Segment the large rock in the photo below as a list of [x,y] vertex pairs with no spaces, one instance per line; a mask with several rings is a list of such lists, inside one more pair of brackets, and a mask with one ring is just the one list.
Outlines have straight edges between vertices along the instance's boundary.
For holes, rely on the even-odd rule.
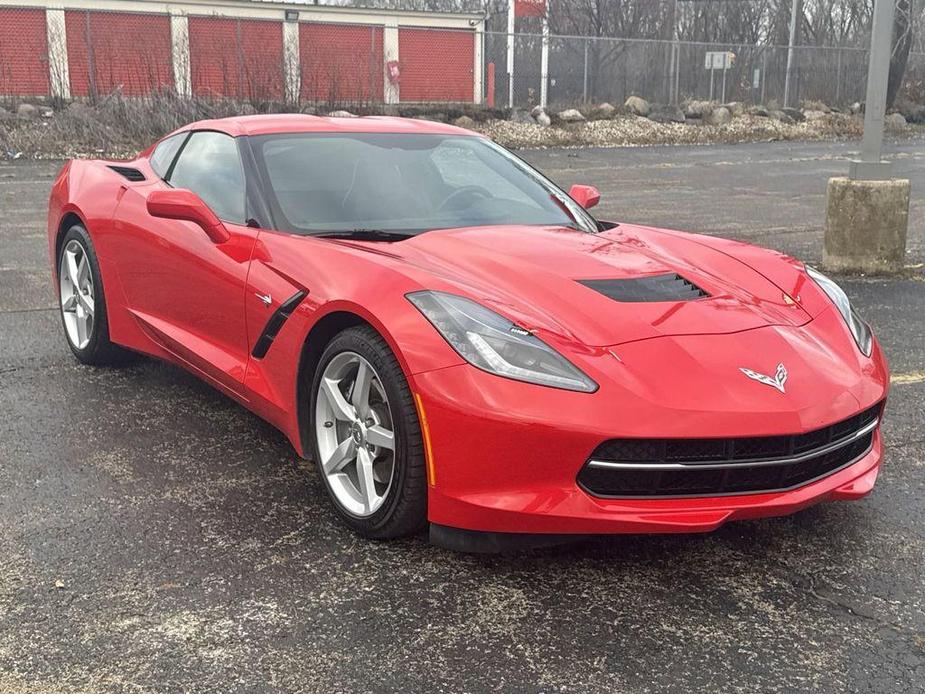
[[356,118],[357,115],[345,110],[336,110],[328,114],[329,117],[342,118]]
[[925,106],[906,100],[898,101],[897,109],[904,117],[908,123],[925,123]]
[[562,121],[567,123],[582,122],[586,120],[583,114],[576,109],[567,109],[558,113],[558,118]]
[[551,124],[551,119],[549,115],[544,111],[538,114],[535,119],[537,124],[543,127],[549,127]]
[[527,124],[535,124],[533,117],[527,112],[517,108],[513,108],[511,112],[509,119],[511,122]]
[[804,112],[809,111],[821,111],[828,114],[832,110],[826,103],[819,100],[805,100],[801,102],[802,109]]
[[448,121],[447,117],[445,113],[437,112],[433,112],[431,113],[420,113],[412,117],[416,119],[430,121],[430,122],[447,123]]
[[95,109],[90,105],[83,101],[73,101],[67,106],[66,111],[67,115],[83,118],[96,117]]
[[686,123],[685,113],[677,106],[664,104],[652,104],[650,110],[648,117],[651,121],[662,123]]
[[692,100],[685,103],[683,107],[683,111],[686,118],[702,119],[708,116],[716,107],[716,103],[711,101],[697,100]]
[[827,112],[819,110],[807,110],[803,112],[804,116],[807,121],[813,121],[822,120],[826,118],[828,114]]
[[770,110],[769,113],[769,117],[774,120],[786,124],[791,124],[795,122],[788,114],[783,111],[779,110]]
[[748,109],[748,114],[759,117],[767,118],[770,114],[768,110],[764,107],[759,105],[755,105]]
[[712,110],[709,115],[704,118],[704,122],[709,125],[720,126],[727,124],[732,121],[732,115],[728,108],[722,106]]
[[21,103],[17,108],[17,114],[20,118],[27,119],[33,119],[39,114],[37,107],[28,103]]
[[805,116],[800,109],[792,108],[782,108],[781,111],[787,115],[795,122],[802,122],[805,120]]
[[910,182],[906,179],[876,180],[856,180],[845,177],[830,178],[828,185],[823,257],[824,266],[835,271],[874,272],[901,272],[904,265],[906,247],[910,193]]
[[848,110],[850,114],[854,115],[861,114],[864,109],[862,102],[855,102],[850,105]]
[[616,113],[617,109],[611,103],[605,102],[596,107],[596,111],[604,118],[612,118]]
[[624,105],[630,112],[638,116],[648,116],[651,108],[649,102],[638,96],[633,95],[627,99]]
[[746,105],[741,102],[736,101],[725,104],[725,106],[730,112],[734,117],[739,117],[745,115],[746,111]]
[[907,126],[907,122],[904,116],[899,113],[892,113],[885,116],[884,124],[887,130],[893,131],[895,132],[904,130]]
[[456,119],[455,119],[453,123],[455,126],[471,130],[475,127],[475,121],[470,117],[466,115],[463,115]]

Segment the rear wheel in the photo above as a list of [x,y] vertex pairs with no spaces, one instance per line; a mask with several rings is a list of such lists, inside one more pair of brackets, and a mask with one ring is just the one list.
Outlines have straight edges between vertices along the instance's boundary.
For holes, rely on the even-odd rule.
[[313,453],[320,473],[337,512],[350,527],[363,536],[379,539],[388,539],[420,532],[426,524],[426,474],[421,432],[413,399],[405,377],[394,355],[382,337],[370,327],[352,327],[335,336],[323,353],[313,381],[311,404]]
[[107,315],[107,307],[97,258],[88,233],[82,225],[74,225],[66,233],[61,243],[58,260],[59,302],[66,339],[71,350],[81,363],[96,365],[109,365],[124,362],[127,352],[110,342]]

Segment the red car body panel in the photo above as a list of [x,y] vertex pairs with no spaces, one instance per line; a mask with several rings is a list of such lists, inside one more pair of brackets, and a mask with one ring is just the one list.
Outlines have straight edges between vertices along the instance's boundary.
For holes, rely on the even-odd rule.
[[[87,227],[96,249],[108,305],[110,336],[115,343],[186,367],[282,430],[302,456],[310,449],[301,434],[298,377],[302,355],[315,327],[335,314],[354,314],[374,327],[387,340],[426,412],[433,455],[427,514],[433,523],[470,530],[522,533],[706,532],[728,520],[789,513],[822,500],[859,498],[872,490],[883,454],[879,428],[870,451],[848,467],[791,491],[698,498],[610,499],[591,496],[575,480],[592,451],[606,439],[771,436],[807,432],[843,420],[885,399],[889,382],[885,358],[875,339],[871,357],[861,354],[838,311],[797,261],[774,252],[723,239],[629,225],[594,234],[564,228],[511,226],[437,230],[395,244],[333,240],[225,224],[231,239],[216,245],[192,222],[151,218],[144,205],[150,191],[168,189],[147,163],[153,147],[131,162],[118,162],[140,170],[147,180],[131,183],[102,162],[76,161],[67,164],[54,184],[49,207],[48,239],[53,262],[61,232],[76,218]],[[446,291],[476,300],[538,335],[601,386],[591,395],[523,383],[488,374],[466,363],[404,295],[423,289]],[[298,131],[421,132],[476,136],[451,126],[392,118],[330,119],[302,116],[266,116],[203,122],[184,128],[217,130],[236,136]],[[709,292],[710,298],[684,302],[618,303],[576,282],[653,275],[676,271]],[[307,292],[262,359],[252,357],[258,336],[275,307],[298,292]],[[785,394],[741,376],[739,366],[770,372],[779,361],[786,362],[790,377]],[[270,308],[259,296],[273,297]]]

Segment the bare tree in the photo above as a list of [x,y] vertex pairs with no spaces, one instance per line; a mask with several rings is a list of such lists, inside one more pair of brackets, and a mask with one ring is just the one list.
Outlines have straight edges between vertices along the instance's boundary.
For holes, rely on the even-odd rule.
[[892,106],[898,94],[903,82],[910,52],[913,41],[913,0],[897,0],[894,18],[893,43],[890,65],[887,92],[887,108]]

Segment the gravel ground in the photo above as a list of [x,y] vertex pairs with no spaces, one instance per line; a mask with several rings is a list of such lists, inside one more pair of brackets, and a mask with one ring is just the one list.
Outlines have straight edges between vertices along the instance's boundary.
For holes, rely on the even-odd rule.
[[[0,691],[11,692],[505,691],[520,692],[921,692],[925,686],[925,465],[925,321],[925,281],[845,279],[846,289],[880,334],[897,377],[886,418],[887,460],[875,493],[861,502],[820,505],[792,517],[737,523],[701,536],[617,537],[513,557],[464,556],[440,551],[419,538],[382,545],[357,539],[336,522],[323,497],[321,482],[275,430],[179,369],[147,360],[117,371],[79,367],[66,349],[49,287],[43,211],[57,162],[0,165],[0,479]],[[817,257],[824,178],[844,168],[850,145],[812,144],[528,152],[528,157],[564,184],[580,180],[598,184],[604,193],[601,215],[756,240],[811,258]],[[912,262],[922,259],[921,187],[925,182],[925,145],[894,143],[904,173],[913,178]]]
[[[831,140],[837,138],[859,138],[862,133],[862,122],[858,117],[832,113],[821,119],[796,123],[785,123],[768,118],[746,115],[737,117],[723,126],[702,125],[696,121],[683,124],[673,123],[658,123],[643,117],[623,116],[612,119],[555,127],[544,128],[537,125],[497,120],[477,125],[475,129],[487,135],[500,144],[512,148],[529,148],[557,146],[596,146],[609,147],[620,146],[722,144],[787,140]],[[924,130],[916,126],[906,126],[909,133],[920,133]]]

